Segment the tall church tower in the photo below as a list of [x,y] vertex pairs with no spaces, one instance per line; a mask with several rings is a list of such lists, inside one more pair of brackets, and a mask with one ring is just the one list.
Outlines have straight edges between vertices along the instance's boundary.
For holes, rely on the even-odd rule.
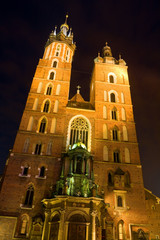
[[128,76],[126,63],[121,57],[117,60],[113,58],[111,50],[107,43],[103,49],[102,58],[100,55],[95,59],[90,88],[90,102],[85,101],[80,93],[79,87],[72,99],[68,100],[69,92],[72,59],[75,51],[75,45],[73,41],[73,35],[68,25],[66,16],[65,23],[61,25],[59,34],[54,30],[50,35],[45,47],[44,56],[40,59],[35,73],[13,149],[7,161],[6,168],[2,183],[0,199],[0,238],[5,239],[58,240],[73,240],[140,239],[146,239],[149,235],[145,205],[145,201],[142,171],[139,155]]

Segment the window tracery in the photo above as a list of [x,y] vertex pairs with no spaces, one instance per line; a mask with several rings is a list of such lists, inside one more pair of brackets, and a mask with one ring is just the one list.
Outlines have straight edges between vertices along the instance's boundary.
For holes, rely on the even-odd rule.
[[78,140],[81,140],[86,146],[87,148],[88,146],[88,139],[89,125],[85,119],[81,117],[77,117],[79,118],[76,118],[72,121],[70,131],[70,143],[68,143],[72,146],[73,144],[78,142]]
[[24,205],[27,207],[32,207],[34,193],[34,189],[32,185],[31,184],[28,188],[26,193]]

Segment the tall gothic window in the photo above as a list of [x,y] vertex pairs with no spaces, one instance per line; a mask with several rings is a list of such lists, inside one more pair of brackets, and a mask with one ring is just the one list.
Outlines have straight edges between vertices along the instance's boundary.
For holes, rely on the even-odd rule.
[[118,150],[117,150],[113,152],[113,158],[115,163],[120,163],[120,154]]
[[37,155],[40,155],[41,153],[42,144],[36,144],[35,148],[35,152],[33,152]]
[[46,113],[50,110],[49,109],[50,102],[47,100],[44,105],[43,110],[43,112],[47,112]]
[[29,148],[30,140],[29,138],[26,138],[24,144],[23,149],[23,153],[27,153]]
[[52,145],[53,145],[51,141],[50,141],[47,146],[47,150],[46,153],[47,155],[51,155],[52,151]]
[[117,120],[117,111],[115,107],[113,110],[112,108],[111,115],[111,116],[113,120]]
[[70,131],[70,143],[68,143],[72,146],[75,143],[79,141],[77,140],[81,140],[86,146],[87,148],[88,146],[88,140],[89,128],[89,124],[87,122],[84,118],[79,117],[77,118],[76,118],[72,121]]
[[105,106],[103,106],[103,118],[106,119],[107,119],[107,107]]
[[112,138],[114,141],[118,141],[118,131],[116,127],[112,130]]
[[114,185],[113,174],[114,173],[110,172],[108,174],[108,184],[109,186],[113,186]]
[[28,131],[32,131],[33,123],[34,119],[32,115],[29,119],[28,125],[27,128]]
[[52,91],[52,85],[50,85],[47,87],[46,94],[47,95],[51,95]]
[[121,220],[118,224],[118,240],[123,240],[124,238],[124,222]]
[[20,235],[24,235],[24,237],[27,233],[28,223],[28,219],[26,215],[22,216],[20,224]]
[[37,89],[37,93],[41,93],[42,87],[42,82],[40,82]]
[[40,133],[44,133],[46,128],[46,124],[47,122],[45,118],[43,118],[40,124],[39,131]]
[[34,189],[32,185],[28,187],[26,194],[24,205],[28,207],[32,207],[34,193]]

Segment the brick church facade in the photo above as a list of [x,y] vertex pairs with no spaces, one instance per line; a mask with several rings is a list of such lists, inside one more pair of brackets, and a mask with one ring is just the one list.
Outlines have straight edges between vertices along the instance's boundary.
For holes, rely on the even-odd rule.
[[67,17],[65,23],[61,25],[59,33],[55,30],[51,33],[45,47],[44,56],[39,61],[33,80],[14,145],[6,164],[5,171],[1,182],[0,205],[0,239],[5,240],[17,239],[46,240],[75,240],[138,239],[158,239],[160,235],[160,199],[149,191],[144,189],[142,171],[136,134],[127,68],[125,61],[120,58],[116,60],[112,55],[111,48],[106,44],[103,48],[102,56],[98,55],[94,60],[94,64],[90,86],[90,102],[85,101],[81,95],[79,85],[77,92],[73,98],[69,100],[70,81],[72,60],[76,46],[73,40],[73,35],[67,23]]

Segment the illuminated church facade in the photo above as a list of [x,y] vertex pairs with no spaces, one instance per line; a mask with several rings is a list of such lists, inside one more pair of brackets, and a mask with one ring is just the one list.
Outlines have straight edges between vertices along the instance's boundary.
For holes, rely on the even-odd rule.
[[90,86],[90,102],[85,101],[81,95],[79,85],[77,92],[73,98],[69,100],[70,81],[72,60],[76,48],[71,30],[68,25],[67,20],[61,25],[60,32],[57,33],[56,29],[51,33],[45,47],[43,58],[39,60],[28,96],[25,108],[13,148],[7,161],[1,184],[0,205],[0,239],[6,240],[17,239],[46,240],[73,240],[150,239],[158,239],[160,235],[160,220],[154,216],[160,216],[160,199],[147,190],[144,189],[142,171],[136,134],[127,68],[126,64],[123,59],[116,60],[112,55],[111,48],[106,44],[103,49],[103,53],[95,59]]

